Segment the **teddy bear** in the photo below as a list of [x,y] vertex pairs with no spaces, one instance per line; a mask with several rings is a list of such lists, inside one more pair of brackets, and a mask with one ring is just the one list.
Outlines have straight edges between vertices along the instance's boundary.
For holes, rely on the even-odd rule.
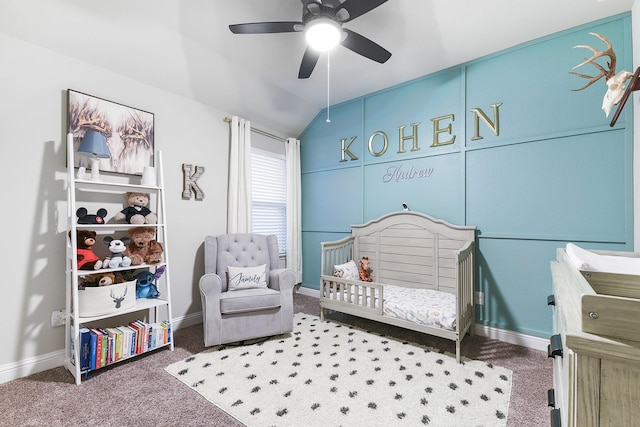
[[93,214],[88,214],[88,210],[83,207],[79,207],[76,212],[76,216],[78,217],[77,224],[105,224],[105,218],[107,214],[107,210],[103,208],[98,209],[95,215]]
[[94,282],[96,286],[108,286],[113,284],[116,283],[116,277],[114,273],[110,273],[106,272],[108,273],[103,273],[98,276]]
[[155,230],[144,227],[138,227],[127,230],[131,239],[130,243],[128,244],[124,254],[130,258],[132,262],[132,265],[139,265],[145,262],[147,257],[150,243],[155,237]]
[[368,257],[363,257],[360,259],[359,276],[361,281],[370,282],[372,282],[372,278],[370,276],[370,269],[369,265],[370,261],[369,261]]
[[157,215],[150,210],[147,206],[150,200],[150,193],[131,192],[127,192],[126,195],[128,206],[124,209],[115,215],[114,220],[119,221],[125,220],[127,223],[134,224],[153,224],[157,223]]
[[[77,268],[80,270],[98,270],[102,268],[102,262],[99,258],[93,251],[93,247],[96,242],[96,232],[88,230],[76,230],[77,246]],[[71,232],[69,232],[69,237],[71,237]]]
[[91,287],[108,286],[114,284],[122,283],[125,281],[123,275],[118,272],[113,273],[111,272],[103,272],[103,273],[86,276],[85,280],[81,283],[79,283],[79,290],[87,287]]
[[126,245],[130,242],[130,237],[123,237],[120,239],[115,239],[111,236],[107,236],[102,240],[108,247],[111,256],[107,257],[103,262],[103,268],[110,268],[127,267],[131,265],[131,260],[128,256],[124,255],[126,249]]
[[153,239],[149,244],[149,246],[145,260],[146,263],[151,264],[155,264],[160,263],[162,259],[163,247],[161,243]]

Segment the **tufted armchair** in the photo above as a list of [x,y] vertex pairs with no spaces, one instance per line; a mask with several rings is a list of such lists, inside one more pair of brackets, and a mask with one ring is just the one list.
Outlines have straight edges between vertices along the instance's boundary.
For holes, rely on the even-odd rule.
[[[200,278],[199,285],[202,302],[205,347],[291,332],[293,328],[293,288],[297,276],[292,269],[278,269],[279,253],[276,235],[267,236],[255,234],[228,234],[215,237],[207,235],[204,246],[205,274]],[[260,268],[264,263],[266,287],[232,289],[229,284],[230,277],[228,267],[255,267]]]

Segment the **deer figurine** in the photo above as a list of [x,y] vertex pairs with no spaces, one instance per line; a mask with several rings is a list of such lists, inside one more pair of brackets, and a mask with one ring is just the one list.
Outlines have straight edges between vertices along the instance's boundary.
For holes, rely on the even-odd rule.
[[[595,33],[589,33],[604,42],[607,47],[605,51],[600,51],[591,46],[585,45],[578,45],[573,48],[584,48],[593,52],[592,56],[571,69],[578,68],[587,64],[591,64],[597,68],[600,72],[597,76],[592,76],[575,72],[569,73],[579,77],[589,79],[589,80],[582,88],[572,90],[576,91],[580,91],[590,86],[603,77],[608,88],[603,100],[602,108],[608,118],[612,108],[620,102],[624,94],[626,81],[634,75],[624,69],[616,74],[616,56],[611,43],[606,38],[599,34]],[[609,59],[606,63],[607,69],[600,64],[596,62],[597,58],[608,57]]]

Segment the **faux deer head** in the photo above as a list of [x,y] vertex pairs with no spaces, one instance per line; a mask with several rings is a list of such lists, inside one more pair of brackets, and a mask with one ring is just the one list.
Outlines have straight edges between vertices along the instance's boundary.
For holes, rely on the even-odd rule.
[[115,304],[115,308],[120,308],[122,303],[126,297],[128,288],[124,286],[124,292],[122,296],[116,296],[112,288],[111,292],[110,290],[110,295]]
[[[621,71],[616,74],[616,56],[611,44],[606,38],[599,34],[595,33],[589,33],[604,42],[607,47],[605,51],[600,51],[591,46],[585,45],[578,45],[573,48],[584,48],[589,50],[594,53],[590,58],[586,58],[586,60],[571,69],[575,69],[587,64],[591,64],[599,70],[599,74],[595,76],[586,75],[574,72],[569,73],[589,80],[584,86],[578,89],[572,89],[575,91],[580,91],[588,87],[603,77],[608,88],[603,100],[602,108],[608,118],[613,107],[619,103],[625,91],[625,85],[627,80],[634,75],[626,70]],[[609,59],[606,63],[607,69],[597,62],[597,58],[608,57]]]

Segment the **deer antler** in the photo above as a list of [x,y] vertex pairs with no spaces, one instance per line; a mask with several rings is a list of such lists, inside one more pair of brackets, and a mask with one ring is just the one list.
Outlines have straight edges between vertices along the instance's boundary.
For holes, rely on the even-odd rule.
[[[606,44],[607,49],[603,51],[599,51],[592,46],[584,45],[578,45],[573,48],[585,48],[591,50],[593,55],[571,69],[575,69],[590,63],[600,70],[600,73],[596,76],[591,76],[574,72],[569,73],[584,78],[589,79],[589,83],[578,89],[573,89],[573,91],[580,91],[588,87],[603,77],[605,77],[605,81],[608,80],[615,75],[616,63],[616,56],[613,50],[612,45],[606,38],[599,34],[595,33],[589,33],[598,38]],[[594,60],[605,56],[609,57],[610,61],[607,61],[608,70]]]

